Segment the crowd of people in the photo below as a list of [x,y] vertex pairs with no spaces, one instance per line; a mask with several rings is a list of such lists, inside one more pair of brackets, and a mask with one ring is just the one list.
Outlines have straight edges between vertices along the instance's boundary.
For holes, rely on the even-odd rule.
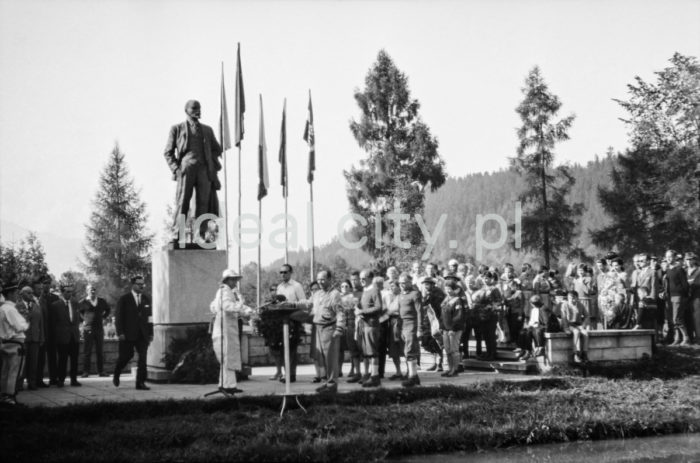
[[[280,283],[271,288],[271,306],[293,309],[291,332],[289,381],[296,381],[297,352],[304,322],[311,325],[311,354],[316,372],[313,382],[319,383],[318,392],[335,392],[345,359],[351,363],[346,381],[370,388],[382,385],[387,357],[393,362],[395,373],[386,379],[402,381],[404,388],[419,385],[421,349],[432,356],[432,365],[422,365],[424,371],[440,371],[444,377],[458,376],[473,344],[477,360],[495,361],[498,345],[514,350],[522,362],[544,355],[544,333],[561,331],[572,335],[574,346],[573,362],[587,361],[588,331],[615,329],[649,329],[655,331],[657,341],[673,345],[700,344],[700,270],[696,253],[668,250],[661,259],[644,253],[634,255],[632,271],[626,272],[622,258],[612,252],[591,265],[571,262],[561,276],[558,270],[524,263],[518,272],[510,263],[498,268],[451,260],[441,269],[436,263],[413,262],[409,268],[389,267],[383,276],[369,269],[353,272],[347,280],[334,281],[331,271],[320,271],[307,290],[292,278],[293,268],[288,263],[280,266]],[[51,291],[51,278],[41,277],[26,285],[0,282],[0,405],[16,405],[16,391],[52,386],[63,387],[68,377],[73,388],[81,386],[78,377],[79,344],[83,339],[83,378],[92,373],[92,350],[96,355],[96,375],[108,376],[104,369],[103,339],[111,308],[91,284],[84,299],[75,300],[71,283],[60,284],[58,295]],[[212,324],[212,346],[222,366],[219,385],[225,393],[237,393],[236,373],[241,367],[239,322],[244,318],[266,319],[246,305],[238,289],[240,275],[227,269],[210,308],[215,318]],[[146,390],[146,351],[153,337],[150,300],[143,292],[145,279],[137,275],[131,279],[131,290],[119,299],[114,313],[114,331],[119,340],[119,357],[113,376],[114,385],[119,387],[122,368],[138,353],[136,388]],[[283,381],[283,342],[279,335],[268,341],[278,371],[269,379]],[[266,333],[281,331],[275,327]]]
[[111,307],[104,298],[98,297],[95,285],[87,285],[85,298],[79,299],[74,298],[74,284],[65,282],[58,285],[58,295],[53,290],[50,276],[36,277],[30,284],[0,281],[0,406],[17,406],[16,394],[25,388],[31,390],[53,386],[60,388],[64,387],[68,378],[70,387],[80,387],[79,370],[80,342],[83,341],[83,360],[81,377],[87,377],[92,373],[92,358],[94,350],[96,361],[96,375],[105,377],[103,344],[106,334],[119,338],[119,357],[112,381],[118,386],[120,373],[131,358],[135,349],[139,354],[136,389],[146,389],[146,348],[152,336],[150,300],[143,292],[144,280],[140,275],[131,279],[131,291],[118,300],[112,322],[110,317]]
[[[315,382],[324,382],[317,390],[321,392],[336,392],[344,360],[351,361],[347,381],[371,388],[382,384],[387,357],[394,363],[396,373],[387,380],[401,380],[404,388],[421,384],[418,375],[421,348],[433,356],[432,365],[422,367],[427,371],[438,371],[447,377],[458,375],[462,369],[462,360],[470,357],[470,339],[474,339],[476,359],[494,361],[498,345],[511,348],[522,362],[544,354],[544,332],[565,332],[573,337],[574,362],[586,362],[589,330],[634,329],[654,329],[656,340],[671,345],[700,344],[700,270],[697,256],[692,252],[681,254],[669,249],[661,259],[641,252],[633,257],[633,270],[625,272],[623,259],[611,252],[593,265],[571,262],[561,276],[558,270],[524,263],[518,272],[513,265],[506,264],[501,268],[459,262],[452,258],[443,269],[434,263],[415,262],[403,272],[391,266],[383,277],[368,269],[352,273],[347,280],[333,282],[331,272],[323,270],[310,286],[310,296],[306,297],[302,285],[291,279],[293,268],[285,263],[280,270],[283,279],[276,291],[286,307],[300,309],[297,319],[312,324],[311,354],[316,370]],[[283,380],[280,352],[279,347],[270,350],[278,361],[277,373],[270,380]],[[298,340],[291,345],[292,357],[296,358]],[[294,361],[289,374],[296,381]],[[406,364],[405,375],[402,369],[402,357]]]

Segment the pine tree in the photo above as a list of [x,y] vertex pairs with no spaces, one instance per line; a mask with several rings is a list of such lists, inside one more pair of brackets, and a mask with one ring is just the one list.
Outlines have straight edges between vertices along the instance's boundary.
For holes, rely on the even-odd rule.
[[[418,100],[411,98],[407,76],[398,69],[386,51],[382,50],[378,53],[377,60],[366,76],[364,91],[356,90],[354,97],[361,111],[360,121],[351,121],[350,128],[360,147],[367,152],[367,157],[360,161],[360,165],[344,172],[347,184],[347,194],[352,212],[358,214],[367,219],[367,226],[358,225],[353,232],[357,239],[367,237],[364,249],[372,255],[374,265],[382,269],[398,261],[420,257],[425,246],[420,229],[415,219],[415,214],[423,214],[425,189],[437,190],[445,181],[444,162],[439,156],[437,139],[431,135],[429,127],[422,121],[418,113],[420,106]],[[411,219],[401,221],[401,240],[410,243],[410,249],[399,248],[394,243],[394,223],[388,215],[395,210],[395,205],[400,205],[401,213],[410,214]],[[377,214],[380,218],[381,248],[375,245],[375,223]]]
[[86,270],[97,286],[98,290],[110,302],[114,302],[128,286],[130,277],[136,274],[143,275],[148,286],[150,282],[150,256],[149,251],[153,237],[146,229],[146,204],[142,202],[130,176],[124,155],[116,142],[107,164],[100,177],[100,182],[93,204],[93,211],[86,229],[86,237],[84,250]]
[[519,196],[523,203],[522,230],[522,245],[524,249],[543,253],[546,266],[550,266],[550,258],[570,249],[582,208],[580,204],[569,205],[566,198],[575,181],[567,166],[561,165],[554,167],[554,147],[557,142],[569,140],[568,131],[572,124],[575,116],[571,115],[558,121],[553,121],[562,105],[557,96],[551,93],[537,66],[527,76],[522,92],[525,97],[516,110],[523,122],[517,133],[520,141],[517,150],[517,157],[511,159],[511,164],[521,175],[525,176],[528,186]]

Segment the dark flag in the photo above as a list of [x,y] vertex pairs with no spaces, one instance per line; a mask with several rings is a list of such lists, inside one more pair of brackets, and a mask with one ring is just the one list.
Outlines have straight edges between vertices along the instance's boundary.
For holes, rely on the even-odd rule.
[[236,76],[235,99],[235,146],[240,147],[241,141],[244,137],[244,124],[245,102],[240,54],[240,44],[239,42],[237,52],[237,65]]
[[220,142],[223,152],[231,148],[231,143],[230,130],[225,91],[224,78],[223,61],[222,63],[221,88],[221,100],[220,115],[219,128]]
[[281,179],[282,193],[285,198],[288,196],[288,181],[287,170],[286,147],[286,97],[284,102],[282,118],[280,139],[279,160],[281,167]]
[[314,179],[315,163],[315,132],[313,122],[313,115],[311,95],[310,90],[309,91],[308,116],[305,127],[303,138],[304,140],[309,146],[308,170],[307,179],[308,183],[312,183]]
[[258,158],[259,176],[258,200],[260,200],[267,195],[269,184],[269,179],[267,161],[267,150],[265,138],[262,96],[260,94],[260,108],[259,131]]

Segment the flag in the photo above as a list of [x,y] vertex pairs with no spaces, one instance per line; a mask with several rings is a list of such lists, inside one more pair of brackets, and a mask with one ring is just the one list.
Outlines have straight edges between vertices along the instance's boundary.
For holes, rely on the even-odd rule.
[[220,110],[219,131],[221,148],[224,152],[231,148],[231,141],[228,115],[224,81],[224,67],[222,61],[221,90],[221,105]]
[[308,116],[305,127],[303,138],[305,142],[309,145],[308,169],[307,180],[310,185],[314,179],[315,163],[315,134],[313,122],[313,115],[311,95],[310,90],[309,91]]
[[267,161],[267,150],[265,138],[262,96],[260,94],[260,108],[259,131],[258,158],[259,175],[258,198],[260,200],[267,195],[269,185],[269,181]]
[[236,75],[235,98],[235,146],[240,147],[241,142],[244,137],[244,123],[245,103],[240,54],[240,44],[239,42],[237,52],[237,66]]
[[280,139],[279,160],[281,167],[281,181],[282,191],[283,197],[287,198],[288,188],[287,163],[286,154],[286,97],[284,102],[282,118]]

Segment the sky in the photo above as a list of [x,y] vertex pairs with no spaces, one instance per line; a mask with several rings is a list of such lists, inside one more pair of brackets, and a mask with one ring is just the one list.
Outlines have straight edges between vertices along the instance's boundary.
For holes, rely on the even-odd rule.
[[[700,57],[700,1],[603,1],[503,0],[481,1],[228,1],[64,1],[0,0],[0,220],[29,229],[82,240],[101,172],[116,141],[120,145],[134,181],[148,207],[150,230],[161,236],[167,205],[174,200],[175,185],[162,155],[170,126],[184,120],[184,102],[197,98],[202,104],[202,123],[218,126],[222,61],[224,65],[229,108],[233,108],[236,45],[240,43],[247,109],[241,160],[242,213],[257,214],[257,183],[258,95],[262,95],[271,185],[269,196],[263,200],[263,264],[283,256],[284,250],[269,244],[270,237],[280,241],[281,220],[271,220],[284,210],[277,161],[282,105],[286,97],[290,194],[288,201],[289,214],[298,221],[296,246],[307,247],[307,148],[302,138],[310,89],[313,95],[317,160],[314,207],[316,244],[330,242],[348,209],[343,172],[365,156],[350,133],[349,122],[360,115],[352,93],[360,87],[379,50],[384,48],[407,76],[412,95],[421,102],[420,114],[439,141],[439,151],[451,176],[502,169],[515,154],[519,121],[515,108],[523,97],[521,90],[527,73],[537,64],[550,88],[564,102],[560,115],[576,114],[569,140],[557,146],[557,162],[585,163],[611,147],[619,152],[627,147],[627,130],[619,118],[625,115],[612,98],[626,98],[626,86],[638,75],[650,81],[676,51]],[[227,154],[229,216],[237,216],[238,152],[232,149]],[[243,263],[256,259],[256,249],[243,250]]]

